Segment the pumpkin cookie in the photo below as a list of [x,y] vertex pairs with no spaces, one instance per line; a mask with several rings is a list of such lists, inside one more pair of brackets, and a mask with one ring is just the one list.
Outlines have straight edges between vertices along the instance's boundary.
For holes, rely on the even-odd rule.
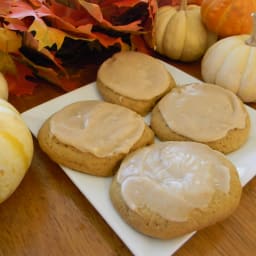
[[250,127],[250,119],[245,107],[242,102],[235,94],[228,90],[212,84],[201,83],[196,83],[178,87],[174,89],[164,97],[159,102],[152,111],[151,126],[156,135],[160,140],[183,141],[194,141],[204,143],[215,149],[224,153],[229,153],[238,149],[246,142],[249,135]]
[[212,149],[206,145],[194,142],[160,142],[147,147],[142,148],[128,155],[123,161],[111,184],[110,193],[111,200],[115,208],[123,219],[136,230],[146,235],[162,239],[170,239],[194,231],[199,230],[215,223],[223,220],[232,214],[238,205],[240,200],[242,189],[237,171],[233,164],[221,153]]
[[154,135],[152,131],[145,123],[142,117],[136,113],[124,107],[113,104],[100,101],[95,101],[82,101],[71,104],[65,107],[51,116],[42,126],[39,131],[38,136],[39,144],[43,151],[47,153],[52,160],[69,168],[96,176],[110,176],[114,174],[122,159],[130,152],[140,147],[153,143]]
[[154,106],[158,100],[175,86],[175,82],[171,75],[160,61],[148,55],[138,52],[128,51],[126,52],[120,52],[115,54],[104,62],[100,67],[97,74],[97,87],[100,93],[106,101],[124,106],[133,110],[142,115],[146,115]]

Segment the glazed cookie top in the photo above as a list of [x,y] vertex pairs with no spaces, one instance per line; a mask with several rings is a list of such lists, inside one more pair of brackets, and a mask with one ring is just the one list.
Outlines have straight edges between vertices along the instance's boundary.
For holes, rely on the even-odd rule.
[[105,102],[97,101],[80,101],[67,106],[53,115],[50,120],[50,132],[61,142],[74,147],[83,152],[90,152],[99,157],[106,157],[121,153],[127,153],[133,145],[137,142],[144,132],[145,126],[144,120],[136,113],[124,107]]
[[161,142],[136,151],[124,159],[117,174],[117,181],[121,187],[121,193],[123,198],[126,203],[132,210],[136,211],[142,208],[147,208],[166,219],[173,221],[186,221],[191,211],[196,208],[207,208],[217,189],[227,194],[230,189],[230,170],[223,160],[223,155],[203,144],[192,142]]
[[141,100],[139,99],[147,100],[159,95],[165,91],[170,85],[171,80],[170,75],[162,63],[158,60],[148,55],[138,52],[131,51],[115,53],[111,58],[107,59],[100,67],[97,75],[99,80],[108,87],[112,90],[123,96],[129,97],[131,98]]
[[158,106],[161,114],[167,124],[174,132],[201,142],[207,142],[216,140],[225,137],[228,132],[229,131],[236,128],[241,129],[245,128],[246,122],[246,112],[242,105],[242,103],[236,95],[230,91],[216,85],[201,83],[196,83],[175,88],[160,101]]

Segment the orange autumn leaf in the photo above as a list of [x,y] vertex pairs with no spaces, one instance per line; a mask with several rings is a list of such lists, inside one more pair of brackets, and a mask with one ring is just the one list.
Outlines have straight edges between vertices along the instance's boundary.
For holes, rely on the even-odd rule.
[[[36,14],[33,7],[27,1],[15,0],[17,1],[6,0],[4,1],[9,3],[8,10],[8,14],[4,15],[7,17],[15,19],[22,19],[25,17],[36,17]],[[0,5],[1,9],[2,7],[2,2]]]
[[141,28],[141,22],[142,21],[138,20],[133,21],[126,25],[113,25],[112,23],[105,19],[100,6],[98,4],[87,2],[88,1],[79,0],[79,2],[88,12],[93,18],[103,26],[109,28],[114,29],[118,31],[139,31]]
[[131,36],[132,48],[133,50],[145,53],[145,54],[152,55],[153,53],[152,49],[148,47],[148,45],[146,43],[144,38],[140,35],[133,35]]
[[18,96],[26,95],[30,95],[33,94],[34,89],[36,85],[34,82],[28,80],[28,77],[33,77],[33,75],[32,71],[26,64],[19,62],[15,62],[16,69],[16,73],[15,74],[11,73],[4,73],[4,75],[7,81],[8,85],[9,92],[10,94],[14,94]]
[[[48,21],[52,25],[48,27],[54,27],[57,29],[73,33],[74,34],[79,34],[84,33],[84,36],[88,36],[91,32],[92,24],[85,24],[92,21],[88,17],[90,16],[83,11],[82,13],[77,10],[72,9],[59,4],[54,4],[49,7],[45,5],[41,4],[35,8],[29,4],[25,1],[19,0],[15,1],[7,0],[3,0],[9,2],[8,11],[7,13],[0,13],[0,18],[1,16],[9,23],[4,26],[10,29],[22,31],[26,31],[31,25],[35,19],[46,19],[47,23]],[[81,19],[83,26],[82,30],[78,30],[78,27],[75,26],[75,20]],[[4,5],[0,1],[0,11]],[[59,10],[57,15],[53,12]],[[71,14],[73,15],[70,17],[65,17]],[[87,15],[87,20],[83,17]],[[87,28],[85,31],[85,27]]]
[[47,81],[58,86],[64,90],[65,91],[70,91],[75,89],[79,87],[83,84],[79,75],[80,74],[65,76],[61,75],[53,69],[51,68],[39,66],[37,70],[37,76],[42,78]]
[[102,33],[95,32],[94,35],[96,40],[97,39],[98,39],[102,45],[103,46],[106,48],[110,46],[110,45],[119,44],[120,44],[122,50],[128,50],[129,48],[129,46],[122,41],[120,37],[115,38]]
[[5,20],[4,27],[5,27],[11,30],[23,31],[27,31],[28,28],[31,23],[30,20],[33,21],[33,19],[37,17],[32,6],[28,3],[25,1],[18,0],[14,1],[10,0],[3,0],[3,3],[1,0],[0,5],[0,9],[1,11],[3,9],[5,5],[8,5],[7,9],[6,7],[6,12],[2,12],[0,11],[0,17],[1,17]]
[[92,27],[93,25],[93,19],[83,10],[78,10],[53,2],[49,7],[44,5],[37,9],[36,12],[39,18],[42,18],[47,20],[51,25],[51,26],[67,32],[70,32],[72,34],[83,34],[83,36],[88,37],[90,36]]
[[30,4],[34,7],[40,7],[43,1],[44,0],[26,0],[30,3],[32,3]]
[[7,15],[10,11],[10,4],[11,0],[1,0],[0,5],[0,16],[5,15]]

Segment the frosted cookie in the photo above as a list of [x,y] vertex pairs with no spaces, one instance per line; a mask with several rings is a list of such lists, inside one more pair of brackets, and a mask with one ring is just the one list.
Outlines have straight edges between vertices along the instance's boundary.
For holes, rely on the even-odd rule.
[[168,239],[180,236],[193,231],[199,230],[215,223],[223,220],[232,214],[239,204],[242,190],[238,174],[236,169],[232,163],[220,152],[212,149],[206,145],[194,142],[160,142],[147,147],[141,148],[130,154],[123,160],[121,165],[111,184],[110,193],[111,200],[115,208],[122,218],[137,231],[149,236],[162,239]]
[[215,149],[224,153],[228,153],[236,150],[242,146],[248,139],[250,128],[250,120],[246,109],[241,100],[232,92],[216,85],[201,83],[196,83],[174,88],[172,91],[162,98],[152,111],[151,126],[156,135],[160,140],[187,141],[194,141],[204,143]]
[[104,62],[100,67],[97,74],[97,87],[100,93],[106,101],[127,107],[142,115],[146,115],[151,110],[158,100],[175,86],[175,81],[162,63],[157,59],[143,53],[132,51],[128,51],[124,52],[120,52],[115,54]]
[[113,104],[100,101],[95,101],[82,101],[71,104],[65,107],[51,116],[42,126],[39,131],[38,136],[39,144],[43,151],[47,153],[51,159],[59,164],[63,165],[72,169],[97,176],[110,176],[114,174],[122,159],[130,152],[140,147],[153,143],[154,135],[152,131],[144,122],[141,116],[134,112],[124,107]]

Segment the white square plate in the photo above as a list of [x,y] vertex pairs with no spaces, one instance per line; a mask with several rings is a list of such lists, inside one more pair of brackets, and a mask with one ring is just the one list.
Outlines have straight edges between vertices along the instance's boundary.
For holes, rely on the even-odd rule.
[[[61,166],[63,170],[81,192],[91,203],[128,247],[136,256],[170,256],[188,240],[194,233],[189,234],[176,239],[166,241],[150,238],[139,233],[134,230],[123,221],[112,206],[109,196],[109,186],[112,178],[105,178],[95,177],[74,171]],[[76,101],[95,99],[101,99],[94,82],[78,89],[33,108],[23,113],[22,115],[26,123],[36,137],[38,130],[46,119],[52,114],[67,105]],[[239,173],[242,184],[244,185],[256,175],[256,168],[254,162],[256,158],[256,111],[250,107],[246,107],[250,115],[251,121],[251,129],[250,136],[246,144],[241,148],[235,152],[228,155],[228,157],[235,165]],[[169,71],[172,75],[178,85],[200,81],[183,72],[172,66],[165,64]],[[144,120],[149,121],[149,116]]]

